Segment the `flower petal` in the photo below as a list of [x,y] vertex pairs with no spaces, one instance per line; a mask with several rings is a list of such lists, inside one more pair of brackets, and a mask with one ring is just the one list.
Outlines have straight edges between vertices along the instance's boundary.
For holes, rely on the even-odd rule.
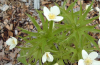
[[54,18],[53,20],[57,22],[63,20],[63,17],[61,16],[56,16],[55,20]]
[[96,61],[94,60],[92,64],[93,65],[100,65],[100,61]]
[[46,52],[42,57],[42,62],[45,63],[47,58],[46,56]]
[[9,38],[6,42],[7,45],[12,45],[13,43],[11,38]]
[[46,7],[43,8],[44,15],[48,20],[49,22],[50,20],[48,16],[50,12],[48,8]]
[[[8,45],[13,45],[13,44],[17,45],[17,39],[14,37],[12,37],[10,38],[6,41],[7,46]],[[14,42],[13,43],[13,41],[14,41]]]
[[98,44],[100,44],[100,38],[98,41]]
[[82,60],[81,58],[78,62],[78,65],[85,65],[84,62],[83,58]]
[[60,14],[60,10],[58,6],[54,6],[50,8],[50,12],[56,15],[59,15]]
[[94,8],[99,12],[100,9],[97,7]]
[[96,52],[91,52],[88,57],[92,59],[92,60],[96,59],[97,56],[98,58],[98,53]]
[[13,39],[16,45],[17,43],[17,39],[14,37],[10,37],[12,38],[13,38]]
[[100,20],[100,8],[99,10],[99,22]]
[[84,50],[82,50],[82,55],[83,59],[86,59],[88,57],[88,53]]
[[10,48],[9,49],[11,50],[17,45],[10,45]]
[[48,62],[52,62],[54,58],[53,57],[49,52],[48,55],[49,57],[47,59]]

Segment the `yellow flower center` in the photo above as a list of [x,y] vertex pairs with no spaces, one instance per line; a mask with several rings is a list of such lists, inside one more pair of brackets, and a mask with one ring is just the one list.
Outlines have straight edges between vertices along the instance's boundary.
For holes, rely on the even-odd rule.
[[50,19],[55,19],[56,16],[55,15],[50,13],[49,15],[48,15]]
[[84,60],[85,64],[87,65],[91,65],[92,64],[92,60],[89,58],[88,58]]
[[49,57],[47,53],[46,52],[47,59]]
[[13,44],[15,44],[15,42],[16,41],[12,40]]

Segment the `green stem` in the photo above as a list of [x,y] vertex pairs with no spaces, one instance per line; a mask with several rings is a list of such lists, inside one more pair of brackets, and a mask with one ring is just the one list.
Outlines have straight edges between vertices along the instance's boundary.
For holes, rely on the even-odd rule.
[[52,33],[53,25],[53,21],[51,21],[49,25],[49,32]]

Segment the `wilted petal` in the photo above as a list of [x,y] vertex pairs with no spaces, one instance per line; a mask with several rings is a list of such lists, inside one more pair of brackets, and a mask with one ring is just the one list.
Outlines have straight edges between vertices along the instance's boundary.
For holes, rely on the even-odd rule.
[[56,16],[55,20],[54,18],[53,20],[57,22],[63,20],[63,17],[61,16]]
[[53,57],[49,52],[48,54],[47,62],[48,60],[48,62],[52,62],[54,58]]
[[47,58],[45,53],[42,57],[42,62],[45,63]]
[[11,50],[12,49],[17,45],[10,45],[9,49]]
[[14,40],[15,44],[17,44],[17,39],[14,37],[10,37]]
[[98,53],[96,52],[91,52],[88,57],[92,59],[92,60],[96,59],[97,56],[98,58]]
[[83,58],[82,60],[81,58],[78,62],[78,65],[85,65],[84,62]]
[[17,39],[13,37],[9,38],[6,42],[6,44],[10,46],[10,48],[8,49],[13,49],[17,44]]
[[9,38],[6,42],[7,45],[12,45],[13,43],[11,38]]
[[59,15],[60,14],[60,10],[58,6],[54,6],[50,8],[50,12],[56,15]]
[[82,50],[82,55],[83,59],[86,59],[88,57],[88,53],[84,50]]
[[100,65],[100,61],[96,61],[94,60],[92,64],[93,65]]

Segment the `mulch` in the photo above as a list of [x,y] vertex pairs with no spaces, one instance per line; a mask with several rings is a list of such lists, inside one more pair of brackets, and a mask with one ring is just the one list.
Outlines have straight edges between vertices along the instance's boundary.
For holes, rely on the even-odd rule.
[[[30,20],[26,15],[25,13],[27,13],[31,15],[34,15],[37,22],[40,26],[42,29],[42,24],[37,12],[36,11],[33,7],[33,1],[29,6],[27,2],[26,3],[21,1],[22,0],[0,0],[0,7],[4,5],[6,3],[8,6],[9,4],[9,9],[8,10],[4,12],[1,9],[0,12],[0,65],[23,65],[22,63],[17,60],[17,56],[18,57],[20,56],[19,51],[20,53],[20,49],[16,48],[12,49],[14,50],[9,50],[9,45],[8,47],[5,43],[7,39],[11,36],[16,37],[18,40],[20,42],[23,40],[18,37],[19,36],[27,36],[26,34],[21,32],[20,29],[17,28],[20,27],[29,31],[34,32],[36,31],[36,29],[32,22]],[[48,1],[44,0],[45,1],[41,1],[41,6],[39,10],[42,10],[43,6],[47,6],[47,7],[55,5],[53,0]],[[95,10],[92,11],[88,13],[90,14],[87,15],[87,19],[100,15],[98,14],[100,13]],[[100,30],[100,23],[99,19],[94,20],[93,22],[88,24],[89,25],[93,25],[97,24],[97,26],[95,28]],[[97,39],[96,43],[98,40],[99,38],[100,40],[100,33],[95,33],[89,32],[89,36],[90,35]],[[82,7],[84,11],[86,5],[92,2],[90,1],[92,0],[83,0],[82,3]],[[80,2],[77,2],[73,10],[75,9],[75,11],[78,11],[79,10]],[[66,2],[66,7],[71,6],[69,5],[73,2],[72,0],[68,0],[67,4]],[[55,2],[58,3],[61,7],[63,0],[56,0]],[[95,0],[95,3],[93,5],[94,8],[100,5],[97,4],[100,3]],[[16,46],[20,46],[21,44],[22,43],[17,43],[19,44]]]

